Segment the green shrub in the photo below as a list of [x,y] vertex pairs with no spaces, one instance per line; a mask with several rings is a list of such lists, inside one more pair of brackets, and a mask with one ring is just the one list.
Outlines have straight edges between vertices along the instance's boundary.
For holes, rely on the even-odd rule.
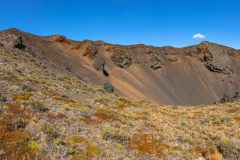
[[26,47],[23,41],[22,36],[18,36],[18,39],[14,46],[14,47],[19,49],[24,50]]
[[33,150],[36,149],[38,149],[38,143],[34,140],[30,140],[28,143],[28,147]]
[[234,148],[233,142],[232,142],[229,140],[225,140],[227,139],[223,140],[222,140],[218,142],[217,146],[218,150],[223,156],[223,157],[227,157],[230,153],[231,155],[231,153]]

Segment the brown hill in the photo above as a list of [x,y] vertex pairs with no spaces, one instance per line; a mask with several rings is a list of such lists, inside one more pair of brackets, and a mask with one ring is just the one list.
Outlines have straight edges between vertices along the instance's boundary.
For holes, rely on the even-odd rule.
[[4,47],[10,51],[19,52],[23,54],[32,55],[42,63],[60,69],[69,74],[73,74],[86,81],[97,84],[104,84],[105,88],[111,92],[111,83],[115,91],[134,99],[141,99],[162,104],[178,104],[183,105],[210,104],[222,100],[230,101],[232,97],[237,97],[240,87],[239,83],[240,73],[240,52],[234,49],[205,41],[198,45],[183,48],[165,47],[156,47],[141,45],[133,45],[127,46],[110,44],[100,41],[75,41],[66,39],[64,36],[58,35],[44,37],[30,34],[14,29],[11,29],[0,32],[0,42]]

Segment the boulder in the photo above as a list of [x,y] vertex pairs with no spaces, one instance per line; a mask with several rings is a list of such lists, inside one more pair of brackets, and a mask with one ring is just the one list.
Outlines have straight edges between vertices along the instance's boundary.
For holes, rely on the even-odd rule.
[[114,92],[114,88],[111,83],[107,82],[103,85],[104,90],[108,93],[113,93]]

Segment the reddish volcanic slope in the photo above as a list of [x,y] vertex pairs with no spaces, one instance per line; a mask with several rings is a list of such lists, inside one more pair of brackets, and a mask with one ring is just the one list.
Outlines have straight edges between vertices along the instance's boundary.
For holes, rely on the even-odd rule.
[[[238,97],[240,89],[240,52],[234,49],[205,41],[198,45],[183,48],[163,47],[156,47],[141,45],[133,45],[127,46],[110,44],[100,41],[75,41],[66,39],[64,36],[57,35],[44,37],[34,35],[20,31],[16,29],[10,29],[0,32],[0,42],[5,49],[32,56],[51,67],[61,68],[63,72],[67,72],[75,75],[88,82],[102,85],[105,83],[113,85],[115,91],[132,98],[145,100],[162,104],[178,104],[182,105],[209,104],[219,101],[223,98],[230,97]],[[21,48],[15,47],[21,37],[25,47]]]

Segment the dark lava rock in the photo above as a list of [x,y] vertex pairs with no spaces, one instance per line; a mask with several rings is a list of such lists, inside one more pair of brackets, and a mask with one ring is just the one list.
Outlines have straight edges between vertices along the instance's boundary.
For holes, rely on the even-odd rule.
[[122,68],[126,68],[130,66],[132,64],[132,60],[130,56],[127,55],[123,52],[117,52],[119,53],[115,53],[111,58],[112,61],[117,65]]
[[14,48],[17,48],[21,50],[24,50],[26,47],[23,41],[22,36],[18,36],[18,38],[14,45]]
[[214,64],[209,63],[205,63],[206,68],[211,71],[214,72],[220,73],[223,71],[221,69],[217,68],[217,66],[212,65]]
[[233,98],[225,94],[224,95],[223,97],[220,101],[220,103],[222,103],[233,102]]
[[240,97],[240,92],[236,92],[234,96],[233,95],[233,99],[235,99]]
[[71,70],[70,66],[66,66],[65,69],[66,70],[69,72],[71,72]]
[[108,77],[109,75],[109,74],[103,67],[103,71],[102,72],[105,77]]
[[0,47],[3,47],[4,46],[3,43],[0,43]]
[[154,70],[156,70],[162,67],[163,64],[162,64],[161,60],[158,59],[156,60],[152,63],[150,67]]
[[231,70],[231,67],[228,65],[229,57],[228,58],[229,51],[228,49],[222,46],[207,42],[202,42],[198,47],[198,51],[200,55],[203,55],[203,59],[202,60],[205,64],[205,66],[209,71],[214,72],[225,74],[230,74]]
[[97,56],[94,61],[93,66],[96,70],[101,71],[106,78],[107,76],[108,78],[109,74],[104,68],[106,62],[105,62],[104,58]]
[[108,82],[106,82],[103,87],[106,92],[109,93],[113,93],[114,91],[114,87],[112,86],[113,85]]

